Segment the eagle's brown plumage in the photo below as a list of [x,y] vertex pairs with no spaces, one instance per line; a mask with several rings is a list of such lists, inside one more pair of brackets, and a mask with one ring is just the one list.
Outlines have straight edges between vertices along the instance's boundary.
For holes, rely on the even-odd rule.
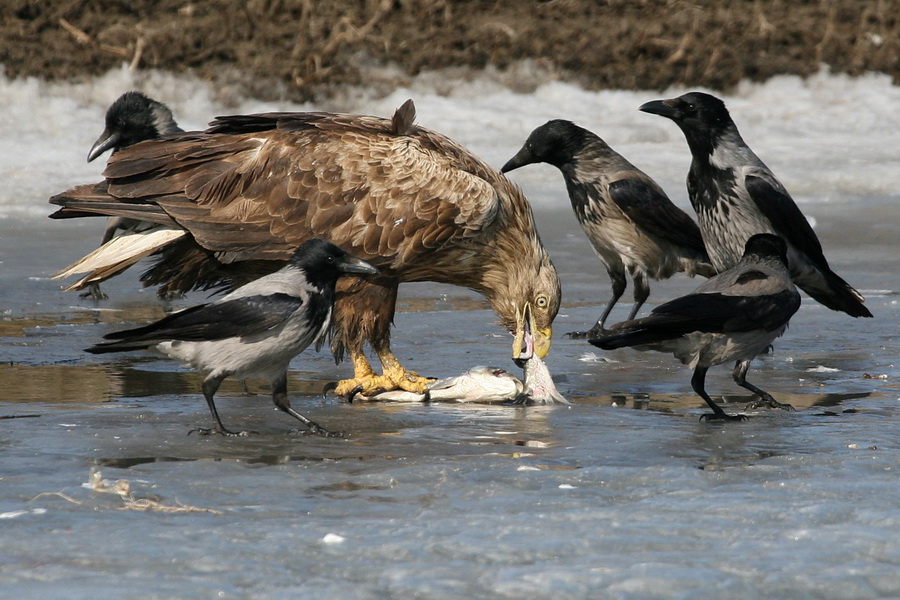
[[[143,276],[146,284],[163,286],[168,292],[235,286],[279,267],[303,241],[322,236],[381,269],[380,276],[340,280],[333,324],[333,348],[339,358],[346,349],[353,359],[356,377],[339,385],[338,393],[347,393],[356,386],[420,388],[424,384],[399,366],[389,349],[389,332],[400,282],[433,281],[463,286],[484,294],[504,325],[520,337],[534,330],[536,351],[543,355],[549,348],[550,327],[560,305],[558,276],[538,237],[529,204],[517,186],[470,152],[444,136],[413,124],[415,109],[410,100],[390,118],[326,113],[274,113],[216,118],[206,131],[180,134],[123,149],[110,159],[102,183],[79,186],[49,200],[63,207],[51,217],[140,214],[140,219],[186,230],[188,234],[159,250],[156,264]],[[382,361],[388,381],[374,376],[362,352],[367,340]],[[522,350],[516,343],[514,357]]]

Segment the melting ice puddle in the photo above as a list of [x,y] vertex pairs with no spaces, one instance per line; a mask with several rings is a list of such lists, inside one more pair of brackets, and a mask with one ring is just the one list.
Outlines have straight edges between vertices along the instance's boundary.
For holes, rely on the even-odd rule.
[[601,356],[593,352],[587,352],[583,354],[577,359],[581,362],[590,363],[616,363],[619,362],[607,357]]
[[46,513],[48,509],[40,508],[34,508],[32,509],[11,511],[0,513],[0,519],[11,519],[30,514],[40,515]]

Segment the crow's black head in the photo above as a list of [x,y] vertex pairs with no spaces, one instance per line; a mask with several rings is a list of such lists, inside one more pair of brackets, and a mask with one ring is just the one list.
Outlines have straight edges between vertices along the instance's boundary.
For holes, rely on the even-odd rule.
[[543,162],[559,167],[572,161],[576,154],[582,150],[586,142],[589,132],[569,121],[557,119],[552,120],[537,128],[532,132],[519,152],[504,165],[501,169],[504,173],[528,164]]
[[644,104],[638,109],[644,112],[655,114],[669,118],[684,127],[691,127],[715,129],[722,129],[733,123],[724,102],[718,98],[709,94],[701,92],[690,92],[672,99],[652,101]]
[[652,101],[642,105],[639,110],[652,114],[656,114],[673,120],[683,131],[692,149],[699,146],[716,146],[715,142],[728,131],[737,130],[723,101],[716,97],[702,92],[691,92],[676,98]]
[[136,91],[130,91],[119,97],[108,109],[105,118],[105,129],[92,147],[88,155],[88,163],[110,148],[115,151],[146,140],[157,139],[163,135],[179,130],[170,111],[167,106]]
[[303,243],[294,253],[289,263],[300,268],[306,273],[307,280],[313,283],[333,282],[343,274],[377,274],[378,270],[369,263],[351,255],[337,245],[322,239],[316,238]]
[[755,256],[759,258],[778,258],[787,266],[787,249],[786,242],[779,236],[767,233],[762,233],[751,236],[746,242],[744,252],[744,256]]

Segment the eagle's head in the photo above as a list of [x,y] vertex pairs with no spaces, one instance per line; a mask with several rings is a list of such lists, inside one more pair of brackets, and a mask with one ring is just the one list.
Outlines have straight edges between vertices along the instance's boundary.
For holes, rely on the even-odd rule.
[[514,321],[508,323],[512,328],[514,338],[512,357],[517,364],[522,364],[534,355],[544,358],[550,350],[552,334],[552,324],[559,310],[561,298],[561,288],[556,270],[546,253],[541,253],[540,263],[537,268],[536,275],[514,278],[511,282],[510,297],[513,301]]

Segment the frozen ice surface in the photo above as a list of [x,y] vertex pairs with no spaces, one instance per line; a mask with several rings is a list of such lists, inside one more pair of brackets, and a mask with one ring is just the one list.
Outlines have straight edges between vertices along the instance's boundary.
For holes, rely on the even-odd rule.
[[[748,379],[799,409],[794,414],[760,409],[745,423],[698,423],[704,405],[689,389],[690,372],[669,356],[623,350],[607,353],[560,335],[594,322],[609,293],[608,280],[571,214],[561,178],[551,166],[535,166],[512,174],[535,204],[538,226],[561,274],[565,296],[548,365],[571,407],[348,404],[318,395],[326,382],[348,375],[351,367],[311,351],[295,359],[288,385],[294,407],[317,422],[351,434],[341,441],[291,433],[294,422],[274,409],[267,391],[251,381],[252,397],[229,380],[217,402],[225,424],[261,432],[250,439],[204,438],[187,432],[210,421],[196,375],[152,354],[95,358],[81,352],[108,331],[160,317],[166,306],[137,284],[137,269],[103,285],[111,299],[99,304],[62,291],[50,275],[97,245],[102,221],[49,222],[49,195],[98,178],[103,164],[83,162],[109,101],[137,84],[125,70],[77,85],[2,80],[0,229],[0,598],[248,598],[258,599],[495,598],[874,599],[900,596],[900,520],[897,359],[900,222],[896,216],[900,183],[900,91],[884,76],[785,78],[743,87],[726,99],[746,139],[783,180],[815,224],[832,267],[866,295],[875,319],[857,321],[805,299],[773,354],[755,360]],[[282,109],[336,109],[387,115],[408,96],[416,99],[420,123],[448,134],[498,166],[512,155],[532,128],[553,117],[569,118],[593,130],[660,182],[676,203],[686,207],[687,146],[676,126],[635,109],[645,101],[679,92],[590,92],[555,82],[522,96],[476,76],[440,94],[424,78],[388,97],[347,106],[272,106],[246,100],[239,106],[218,106],[204,84],[152,73],[141,87],[171,105],[180,124],[195,129],[217,114]],[[399,358],[424,374],[443,378],[482,363],[514,368],[508,358],[511,340],[479,297],[458,288],[418,284],[402,287],[393,341]],[[737,413],[748,399],[725,366],[711,370],[706,389]],[[693,289],[700,281],[680,277],[654,284],[647,308]],[[199,303],[197,293],[175,305]]]

